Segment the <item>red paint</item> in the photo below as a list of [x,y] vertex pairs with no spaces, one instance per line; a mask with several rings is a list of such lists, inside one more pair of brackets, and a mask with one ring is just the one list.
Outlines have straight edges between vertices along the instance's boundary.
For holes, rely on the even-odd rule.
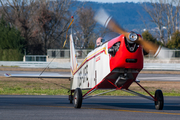
[[96,62],[98,62],[101,58],[99,55],[96,59]]
[[[118,37],[113,39],[112,40],[108,42],[108,49],[113,46],[116,42],[120,41],[121,43],[118,51],[117,51],[115,56],[114,57],[110,57],[110,67],[111,71],[116,68],[126,68],[137,69],[141,70],[143,67],[143,53],[142,48],[139,44],[139,48],[134,52],[129,52],[127,48],[126,47],[125,41],[124,39],[124,35],[122,35]],[[126,59],[137,59],[137,62],[135,63],[128,63],[127,64]]]
[[135,81],[137,84],[138,85],[147,93],[155,100],[153,101],[157,101],[157,99],[151,95],[148,91],[137,82]]

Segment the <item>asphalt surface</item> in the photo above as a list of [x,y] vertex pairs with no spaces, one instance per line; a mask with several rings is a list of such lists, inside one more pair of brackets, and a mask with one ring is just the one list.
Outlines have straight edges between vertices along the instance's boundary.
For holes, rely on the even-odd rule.
[[137,79],[141,81],[141,80],[152,81],[180,81],[180,74],[146,74],[142,73],[144,74],[139,74],[137,78]]
[[102,96],[94,97],[87,99],[83,100],[82,109],[75,109],[72,104],[69,103],[68,96],[13,96],[0,95],[0,120],[92,120],[96,119],[101,120],[115,120],[119,119],[124,120],[122,119],[129,120],[180,120],[180,97],[165,97],[165,102],[163,110],[156,110],[154,106],[154,102],[140,97],[134,96]]

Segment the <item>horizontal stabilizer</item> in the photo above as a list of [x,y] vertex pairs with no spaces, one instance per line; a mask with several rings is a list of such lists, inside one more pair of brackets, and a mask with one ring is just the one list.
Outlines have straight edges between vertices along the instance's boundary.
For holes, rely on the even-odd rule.
[[6,77],[12,77],[27,78],[71,78],[71,75],[70,74],[66,74],[52,73],[44,73],[40,75],[41,74],[34,74],[36,73],[32,74],[9,74],[7,73],[3,75]]
[[136,79],[135,81],[139,83],[140,83],[140,80]]

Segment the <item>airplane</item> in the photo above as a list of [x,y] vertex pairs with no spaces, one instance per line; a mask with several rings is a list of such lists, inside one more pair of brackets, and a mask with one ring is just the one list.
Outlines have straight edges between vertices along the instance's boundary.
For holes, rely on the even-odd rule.
[[[64,76],[59,74],[54,75],[33,75],[11,74],[5,74],[6,77],[34,77],[45,78],[43,77],[50,78],[48,77],[55,78],[67,78],[71,80],[70,87],[70,93],[69,97],[70,103],[74,103],[74,108],[81,108],[83,100],[88,98],[117,90],[122,90],[154,101],[155,107],[158,110],[162,110],[164,105],[164,99],[163,94],[161,90],[156,90],[154,96],[150,93],[142,86],[141,86],[137,77],[139,73],[143,68],[143,49],[148,53],[153,55],[158,58],[166,58],[172,55],[172,53],[165,54],[167,49],[145,40],[141,36],[141,35],[134,32],[127,32],[116,23],[111,16],[102,9],[101,9],[95,14],[94,18],[97,22],[115,32],[121,35],[108,41],[101,41],[101,44],[91,51],[80,65],[78,65],[76,56],[72,33],[70,36],[70,54],[71,74],[69,77],[68,75]],[[134,82],[135,83],[146,92],[150,96],[146,96],[129,89],[130,85]],[[111,90],[91,96],[89,95],[99,89],[109,89]],[[82,90],[87,90],[89,91],[82,95]]]

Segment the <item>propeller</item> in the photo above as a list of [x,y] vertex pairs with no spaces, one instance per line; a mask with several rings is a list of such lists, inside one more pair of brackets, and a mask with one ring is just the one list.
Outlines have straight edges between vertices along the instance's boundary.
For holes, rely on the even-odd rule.
[[[106,27],[113,31],[114,32],[118,33],[119,34],[123,34],[126,38],[132,42],[135,42],[136,43],[141,45],[146,52],[151,54],[155,56],[153,57],[162,58],[171,58],[173,53],[168,51],[168,49],[158,45],[146,40],[141,37],[136,37],[138,38],[134,41],[130,38],[130,33],[126,31],[115,22],[109,14],[108,16],[108,12],[107,14],[104,9],[101,8],[95,15],[94,18],[95,22],[96,21],[105,27]],[[133,36],[132,36],[131,37],[135,37]],[[166,53],[168,52],[168,54]]]

